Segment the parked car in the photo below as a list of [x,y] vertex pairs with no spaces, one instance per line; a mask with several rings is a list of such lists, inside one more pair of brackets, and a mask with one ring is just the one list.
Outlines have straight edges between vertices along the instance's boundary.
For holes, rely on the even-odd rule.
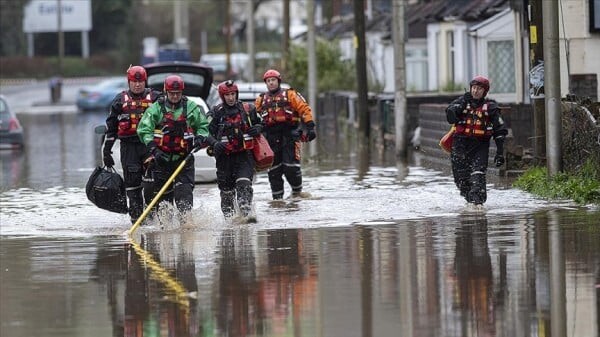
[[[259,95],[267,90],[265,82],[236,82],[239,92],[239,100],[244,102],[253,103],[257,97]],[[290,85],[286,83],[281,83],[281,87],[286,89],[290,88]]]
[[[169,62],[161,62],[144,65],[148,75],[147,86],[161,91],[163,90],[164,80],[168,75],[175,74],[181,76],[184,81],[184,89],[183,94],[200,106],[207,112],[210,108],[206,102],[212,91],[214,95],[213,75],[212,68],[195,62],[175,61]],[[206,183],[216,181],[216,162],[214,157],[208,156],[205,149],[195,152],[195,181],[198,183]]]
[[0,149],[5,149],[22,148],[24,145],[24,140],[23,129],[16,115],[9,107],[6,98],[0,94]]
[[119,77],[113,77],[102,81],[94,85],[82,87],[79,90],[76,97],[76,106],[80,111],[93,110],[101,110],[108,109],[113,100],[118,93],[128,89],[128,84],[125,76],[121,76]]

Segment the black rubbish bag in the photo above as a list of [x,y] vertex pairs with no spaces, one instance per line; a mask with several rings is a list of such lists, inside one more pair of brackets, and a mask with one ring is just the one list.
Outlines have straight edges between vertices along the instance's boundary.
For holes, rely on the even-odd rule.
[[128,212],[124,180],[122,178],[113,167],[97,167],[90,176],[86,185],[86,190],[87,198],[95,205],[100,208],[113,212],[124,214]]

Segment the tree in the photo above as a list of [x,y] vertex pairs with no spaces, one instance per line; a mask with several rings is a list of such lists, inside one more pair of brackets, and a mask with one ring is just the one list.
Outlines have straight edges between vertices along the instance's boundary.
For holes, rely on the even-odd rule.
[[[337,42],[329,42],[318,38],[316,49],[317,67],[318,75],[317,88],[318,92],[337,90],[356,90],[356,79],[353,62],[340,60],[342,55]],[[288,72],[284,75],[284,81],[288,81],[296,88],[302,92],[306,92],[308,85],[308,60],[307,51],[304,46],[296,45],[292,45],[288,65]]]

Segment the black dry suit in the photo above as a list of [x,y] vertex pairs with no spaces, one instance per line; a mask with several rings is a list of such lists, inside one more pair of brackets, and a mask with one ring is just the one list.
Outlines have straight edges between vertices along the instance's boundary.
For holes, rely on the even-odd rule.
[[250,213],[253,196],[252,182],[255,170],[255,161],[252,153],[253,138],[246,133],[250,127],[262,123],[254,107],[246,103],[239,101],[234,105],[220,104],[215,106],[210,113],[213,117],[209,125],[209,132],[216,142],[224,143],[225,149],[222,153],[216,154],[217,181],[220,191],[222,212],[227,218],[235,213],[234,200],[236,200],[242,216],[246,216]]
[[469,203],[482,204],[487,200],[486,185],[486,173],[488,162],[490,139],[494,138],[497,149],[497,154],[502,154],[505,136],[508,132],[501,116],[500,109],[495,101],[483,98],[476,101],[470,93],[466,93],[451,103],[446,110],[447,121],[457,127],[453,137],[451,156],[452,169],[455,183],[459,189],[461,194]]
[[142,190],[143,163],[147,156],[146,146],[142,143],[136,133],[136,129],[143,114],[146,108],[160,96],[160,92],[146,88],[142,93],[137,95],[128,90],[117,94],[110,107],[110,113],[106,120],[107,129],[103,152],[106,156],[110,156],[114,144],[117,138],[120,140],[120,156],[126,190],[127,198],[129,202],[129,213],[133,223],[143,213],[144,201]]

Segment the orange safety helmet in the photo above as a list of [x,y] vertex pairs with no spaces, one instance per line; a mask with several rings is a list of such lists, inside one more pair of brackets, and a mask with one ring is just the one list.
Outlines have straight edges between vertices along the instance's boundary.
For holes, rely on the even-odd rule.
[[146,81],[147,79],[147,74],[145,69],[141,66],[130,66],[128,70],[127,71],[127,76],[128,82],[133,81]]
[[272,69],[270,69],[266,71],[263,76],[263,81],[266,81],[267,78],[273,77],[277,78],[280,83],[281,81],[281,75],[279,71]]
[[477,85],[482,87],[483,88],[484,88],[484,96],[486,95],[490,88],[490,83],[489,79],[483,76],[479,75],[477,75],[471,80],[470,85],[470,86]]
[[235,93],[237,98],[239,94],[238,86],[231,80],[228,80],[223,82],[218,85],[218,89],[219,97],[220,95],[222,101],[224,101],[224,95],[226,94]]
[[180,76],[176,75],[170,75],[165,78],[164,83],[164,90],[165,92],[172,91],[183,91],[184,89],[184,82],[182,78]]

